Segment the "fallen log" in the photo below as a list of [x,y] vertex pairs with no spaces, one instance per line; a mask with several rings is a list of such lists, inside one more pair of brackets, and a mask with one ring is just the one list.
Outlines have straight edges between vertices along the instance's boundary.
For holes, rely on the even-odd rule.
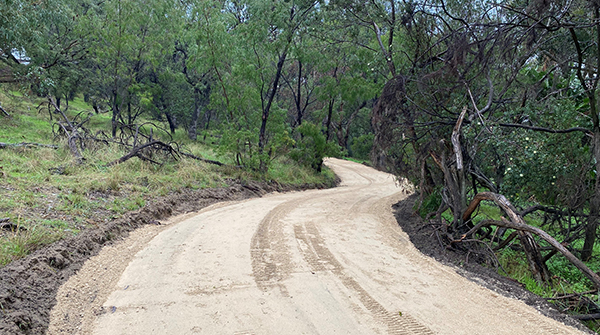
[[523,233],[532,233],[538,236],[547,242],[565,257],[587,277],[591,280],[596,289],[600,288],[600,276],[587,267],[583,262],[574,255],[559,242],[542,229],[526,224],[520,216],[516,212],[508,200],[502,195],[489,192],[481,192],[476,195],[463,215],[463,220],[469,220],[471,215],[482,200],[492,200],[510,217],[510,221],[505,219],[501,221],[493,220],[486,220],[479,223],[465,234],[461,236],[461,240],[474,233],[482,227],[492,225],[513,229]]

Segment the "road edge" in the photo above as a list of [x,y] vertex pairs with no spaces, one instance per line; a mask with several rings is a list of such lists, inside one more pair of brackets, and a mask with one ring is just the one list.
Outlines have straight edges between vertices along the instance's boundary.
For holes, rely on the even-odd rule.
[[338,186],[341,180],[337,177],[333,182],[326,184],[284,185],[275,182],[252,182],[232,181],[229,187],[195,190],[183,189],[177,193],[157,198],[139,210],[127,213],[117,219],[100,225],[96,228],[86,230],[76,236],[61,240],[38,250],[26,257],[15,261],[0,269],[0,334],[45,334],[48,328],[51,310],[56,303],[56,294],[61,286],[82,267],[88,259],[98,254],[102,248],[126,237],[130,232],[150,224],[160,224],[159,220],[164,220],[173,216],[198,211],[210,205],[225,201],[236,201],[263,196],[268,193],[330,188]]

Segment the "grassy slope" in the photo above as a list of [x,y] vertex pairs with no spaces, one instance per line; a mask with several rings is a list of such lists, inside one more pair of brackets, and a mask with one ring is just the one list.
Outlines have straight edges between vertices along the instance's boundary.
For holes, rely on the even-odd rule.
[[[335,177],[329,170],[316,174],[283,158],[276,161],[267,176],[253,175],[241,170],[216,166],[189,159],[168,162],[160,167],[133,158],[122,164],[108,168],[103,165],[122,156],[125,152],[116,147],[101,146],[89,148],[83,153],[87,161],[82,165],[74,165],[72,155],[65,147],[64,139],[54,139],[49,111],[36,108],[44,100],[26,97],[16,92],[0,91],[0,103],[11,115],[10,119],[0,114],[0,142],[12,143],[31,142],[59,145],[59,149],[43,148],[22,148],[0,149],[0,219],[7,218],[17,226],[10,229],[0,229],[0,266],[28,254],[37,248],[96,225],[100,222],[110,220],[125,212],[135,210],[145,205],[150,199],[186,188],[194,189],[225,186],[228,179],[253,179],[264,178],[284,184],[324,183]],[[227,158],[216,156],[211,146],[188,140],[182,131],[175,134],[175,138],[189,151],[198,156],[227,162]],[[94,115],[87,125],[92,129],[109,129],[110,115]],[[92,109],[79,98],[69,104],[68,114],[72,117],[83,111],[88,112]],[[53,115],[54,122],[57,116]]]

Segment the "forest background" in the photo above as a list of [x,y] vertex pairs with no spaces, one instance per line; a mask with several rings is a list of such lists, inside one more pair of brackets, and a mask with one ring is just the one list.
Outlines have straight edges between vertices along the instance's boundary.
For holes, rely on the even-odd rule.
[[[115,214],[145,205],[144,194],[159,195],[174,191],[176,187],[204,187],[225,184],[227,178],[249,178],[301,182],[320,182],[332,176],[321,170],[324,156],[348,155],[412,181],[420,197],[416,208],[443,246],[461,251],[523,282],[531,290],[556,301],[569,294],[588,309],[582,312],[600,317],[593,301],[600,285],[597,234],[600,211],[600,126],[598,95],[600,60],[600,0],[528,1],[379,1],[336,0],[332,1],[82,0],[5,0],[0,5],[0,141],[0,180],[10,199],[0,207],[0,220],[13,231],[2,234],[4,264],[57,237],[55,230],[74,232],[91,224],[84,214],[104,206],[88,199],[94,194],[122,194],[109,199]],[[85,216],[65,226],[57,216],[49,219],[22,213],[38,205],[36,191],[50,185],[44,196],[62,204],[62,213]],[[478,205],[481,200],[492,200],[499,206]],[[567,302],[563,309],[581,311]]]

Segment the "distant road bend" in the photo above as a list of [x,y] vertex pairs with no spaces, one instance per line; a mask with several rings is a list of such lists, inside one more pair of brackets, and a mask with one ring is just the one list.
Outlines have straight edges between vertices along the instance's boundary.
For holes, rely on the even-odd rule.
[[[534,309],[519,301],[503,297],[460,276],[452,269],[424,256],[415,249],[394,220],[391,205],[408,196],[392,176],[356,163],[330,158],[326,163],[343,180],[340,188],[268,195],[262,198],[216,205],[165,227],[138,243],[125,241],[120,254],[132,254],[112,280],[94,277],[93,270],[116,263],[115,256],[100,255],[68,282],[53,313],[49,334],[257,334],[529,334],[582,334],[578,330],[543,316]],[[101,281],[111,284],[104,291],[98,289],[86,304],[96,300],[99,309],[91,312],[85,307],[67,303],[83,288]],[[66,322],[75,312],[82,317],[75,326]]]

